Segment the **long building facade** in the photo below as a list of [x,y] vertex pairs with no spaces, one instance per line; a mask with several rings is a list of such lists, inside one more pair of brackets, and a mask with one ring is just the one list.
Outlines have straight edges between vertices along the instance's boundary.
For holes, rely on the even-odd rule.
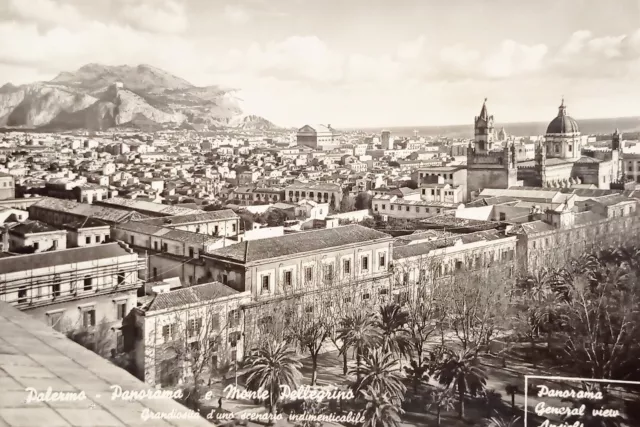
[[119,241],[91,247],[69,249],[25,255],[11,256],[0,258],[0,300],[9,304],[41,320],[53,328],[62,332],[67,332],[84,329],[91,330],[104,321],[114,332],[111,338],[115,348],[118,344],[121,322],[128,312],[136,306],[137,290],[142,284],[138,277],[138,272],[145,267],[145,262],[127,246]]

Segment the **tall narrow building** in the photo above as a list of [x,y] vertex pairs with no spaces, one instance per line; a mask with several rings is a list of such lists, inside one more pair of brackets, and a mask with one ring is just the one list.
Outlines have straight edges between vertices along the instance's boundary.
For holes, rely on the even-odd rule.
[[504,146],[496,143],[496,137],[494,127],[494,117],[488,113],[486,97],[479,116],[475,116],[474,127],[474,142],[470,143],[467,152],[467,185],[468,199],[473,199],[483,188],[506,188],[517,185],[517,168],[515,152],[515,148],[512,143]]

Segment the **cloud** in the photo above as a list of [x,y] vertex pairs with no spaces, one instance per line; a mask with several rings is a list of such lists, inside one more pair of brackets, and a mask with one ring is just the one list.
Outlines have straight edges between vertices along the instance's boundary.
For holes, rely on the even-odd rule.
[[401,43],[398,48],[397,53],[398,58],[406,60],[410,59],[414,59],[418,57],[422,52],[425,46],[426,42],[426,38],[423,34],[416,39],[411,41]]
[[574,78],[616,78],[637,76],[640,69],[640,28],[632,33],[623,35],[597,37],[589,31],[585,30],[574,32],[560,50],[550,65],[554,73]]
[[133,2],[128,0],[122,2],[120,15],[123,20],[130,25],[135,28],[154,33],[163,33],[176,34],[185,32],[189,26],[184,5],[180,2],[173,0],[139,1]]
[[494,78],[505,78],[533,72],[540,70],[543,66],[543,61],[548,51],[547,45],[540,44],[531,46],[523,45],[511,40],[506,40],[501,43],[500,49],[492,53],[485,59],[483,64],[485,75]]
[[8,10],[10,14],[25,21],[34,22],[44,24],[54,24],[69,25],[74,24],[80,21],[81,17],[77,9],[73,5],[59,3],[53,0],[32,0],[28,1],[22,0],[10,0],[8,4]]
[[314,36],[292,36],[281,41],[264,44],[254,43],[245,51],[232,50],[227,57],[222,59],[223,65],[228,71],[246,69],[261,77],[275,77],[282,80],[290,80],[320,82],[336,82],[343,78],[343,70],[344,58],[329,48],[322,40]]
[[[73,29],[55,27],[42,32],[35,23],[25,24],[13,21],[0,22],[0,39],[11,39],[13,43],[0,43],[0,63],[18,66],[29,66],[47,70],[54,75],[59,72],[73,70],[92,62],[114,65],[149,63],[174,73],[187,73],[189,70],[208,65],[207,60],[200,59],[200,54],[196,46],[186,40],[170,34],[151,34],[138,31],[130,27],[93,21],[87,23],[81,27]],[[4,80],[4,76],[0,74],[0,80]]]
[[233,24],[244,24],[250,21],[251,17],[248,11],[241,7],[236,5],[226,5],[224,9],[223,15],[227,20]]

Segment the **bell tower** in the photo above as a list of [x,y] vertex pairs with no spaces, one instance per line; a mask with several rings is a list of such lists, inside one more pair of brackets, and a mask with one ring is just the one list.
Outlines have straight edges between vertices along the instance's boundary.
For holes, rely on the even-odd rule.
[[489,115],[486,104],[488,98],[485,98],[481,110],[480,115],[475,117],[474,128],[475,137],[474,144],[475,151],[481,153],[493,150],[492,149],[495,138],[494,127],[494,117]]
[[485,188],[507,188],[517,185],[517,162],[514,143],[497,144],[494,128],[494,117],[488,114],[485,98],[480,114],[474,118],[474,140],[469,143],[469,148],[467,152],[467,200],[471,200],[475,197]]

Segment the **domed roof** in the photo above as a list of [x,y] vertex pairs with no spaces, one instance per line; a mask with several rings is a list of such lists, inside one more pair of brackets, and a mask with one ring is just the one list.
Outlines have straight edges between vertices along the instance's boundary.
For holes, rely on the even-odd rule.
[[579,128],[577,122],[572,118],[566,114],[566,107],[564,104],[564,98],[560,107],[559,108],[558,116],[551,121],[548,126],[546,133],[549,134],[556,134],[579,133]]

